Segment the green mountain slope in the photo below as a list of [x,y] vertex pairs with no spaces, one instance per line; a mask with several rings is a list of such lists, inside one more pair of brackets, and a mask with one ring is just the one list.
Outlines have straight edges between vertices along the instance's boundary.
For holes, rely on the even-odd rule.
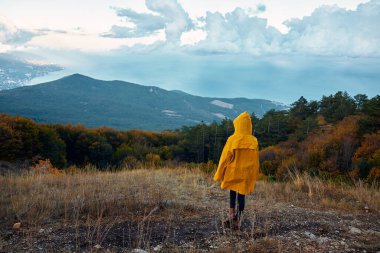
[[83,124],[89,127],[107,126],[119,129],[138,129],[153,130],[174,129],[186,125],[190,125],[201,122],[209,123],[213,121],[218,121],[225,117],[233,118],[243,111],[253,112],[259,116],[271,109],[283,109],[287,107],[269,100],[257,99],[235,98],[231,99],[200,97],[177,91],[169,91],[153,86],[144,86],[122,81],[102,81],[78,74],[74,74],[58,80],[37,85],[21,87],[9,90],[0,91],[0,113],[30,117],[38,122]]

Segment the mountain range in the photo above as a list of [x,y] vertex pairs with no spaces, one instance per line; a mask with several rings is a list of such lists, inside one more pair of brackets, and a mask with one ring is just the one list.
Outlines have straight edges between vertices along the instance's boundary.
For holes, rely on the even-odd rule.
[[208,123],[226,118],[234,118],[245,110],[260,117],[267,111],[272,109],[279,110],[286,109],[287,105],[263,99],[231,98],[217,98],[196,96],[177,90],[170,91],[153,86],[145,86],[122,81],[106,81],[94,79],[80,74],[74,74],[51,82],[0,91],[0,113],[6,113],[12,115],[18,115],[31,118],[37,122],[83,124],[88,127],[108,126],[118,129],[134,129],[155,130],[174,129],[203,122]]

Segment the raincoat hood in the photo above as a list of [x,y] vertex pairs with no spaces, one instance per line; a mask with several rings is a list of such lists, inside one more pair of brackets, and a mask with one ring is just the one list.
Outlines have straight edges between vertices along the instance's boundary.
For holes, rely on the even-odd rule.
[[235,130],[235,134],[252,135],[252,124],[251,119],[248,113],[246,112],[242,112],[238,117],[234,119],[233,123]]
[[248,113],[244,112],[239,115],[239,116],[235,118],[233,122],[235,130],[234,135],[230,136],[229,140],[230,148],[233,149],[240,149],[244,148],[253,149],[257,149],[258,145],[257,139],[252,135],[252,124],[251,119]]

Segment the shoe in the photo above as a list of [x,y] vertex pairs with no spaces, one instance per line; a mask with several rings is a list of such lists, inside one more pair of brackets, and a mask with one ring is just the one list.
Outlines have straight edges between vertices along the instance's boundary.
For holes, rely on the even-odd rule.
[[233,220],[233,224],[232,229],[235,230],[241,230],[241,223],[243,215],[243,212],[239,212],[241,213],[236,213],[236,214]]
[[237,216],[236,215],[235,208],[230,208],[229,211],[229,216],[227,220],[223,222],[224,227],[229,228],[231,228],[232,229]]

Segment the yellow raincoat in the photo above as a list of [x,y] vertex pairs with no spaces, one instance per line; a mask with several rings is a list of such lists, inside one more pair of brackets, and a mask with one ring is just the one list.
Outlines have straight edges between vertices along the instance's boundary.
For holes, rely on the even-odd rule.
[[214,181],[221,181],[221,188],[232,190],[244,195],[253,192],[255,184],[259,174],[259,160],[258,141],[252,134],[252,126],[251,119],[248,113],[244,112],[237,117],[233,122],[235,130],[234,134],[229,137],[222,152],[217,171],[214,177]]

